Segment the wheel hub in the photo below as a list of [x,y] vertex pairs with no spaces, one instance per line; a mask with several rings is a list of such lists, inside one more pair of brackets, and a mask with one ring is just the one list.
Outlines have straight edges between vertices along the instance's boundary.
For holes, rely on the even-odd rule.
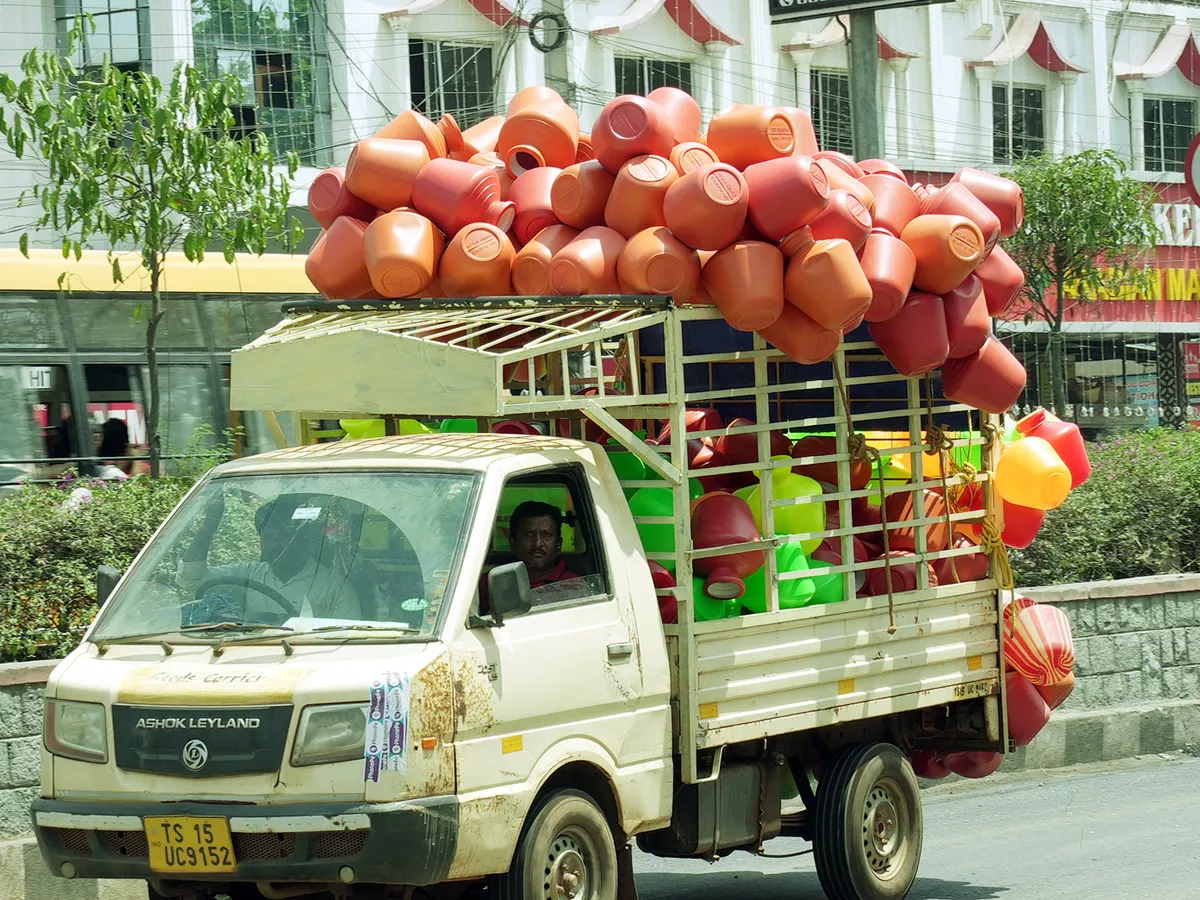
[[582,846],[569,835],[562,835],[553,842],[547,862],[545,876],[545,900],[586,900],[590,896],[587,866]]
[[863,815],[863,843],[869,865],[876,873],[885,874],[902,854],[904,840],[901,814],[891,793],[884,785],[876,785],[869,793]]

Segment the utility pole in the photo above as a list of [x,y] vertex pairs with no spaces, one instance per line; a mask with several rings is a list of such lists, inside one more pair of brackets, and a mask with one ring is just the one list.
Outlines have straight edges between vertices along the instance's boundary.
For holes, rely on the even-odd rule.
[[576,107],[575,86],[570,76],[570,34],[564,0],[542,0],[540,13],[549,15],[542,25],[544,42],[551,48],[544,54],[544,71],[547,85],[558,91],[569,106]]
[[849,77],[854,150],[856,159],[877,158],[883,156],[880,135],[877,87],[878,83],[878,38],[874,9],[867,8],[850,11],[849,60],[850,66]]

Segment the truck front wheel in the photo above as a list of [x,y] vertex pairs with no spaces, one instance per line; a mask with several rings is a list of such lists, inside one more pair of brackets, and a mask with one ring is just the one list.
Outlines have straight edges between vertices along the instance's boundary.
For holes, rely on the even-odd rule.
[[618,875],[617,855],[612,828],[599,807],[588,795],[576,790],[559,790],[545,796],[535,808],[522,834],[510,871],[493,879],[493,891],[498,900],[616,900]]
[[817,789],[814,840],[815,862],[820,882],[829,900],[900,900],[907,895],[916,878],[922,847],[923,818],[918,783],[908,758],[896,747],[885,742],[847,746],[826,772]]

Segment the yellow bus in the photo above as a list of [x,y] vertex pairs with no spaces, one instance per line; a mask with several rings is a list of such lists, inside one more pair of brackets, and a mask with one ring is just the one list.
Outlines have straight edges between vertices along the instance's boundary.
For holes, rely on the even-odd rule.
[[[145,411],[148,377],[145,361],[145,312],[149,299],[148,277],[136,254],[120,254],[125,281],[117,284],[106,252],[88,250],[78,262],[55,251],[32,251],[28,260],[15,249],[0,250],[0,487],[55,477],[68,467],[94,472],[101,428],[108,419],[122,420],[128,428],[132,468],[144,466],[146,439]],[[238,451],[253,452],[275,446],[264,422],[252,416],[241,422],[231,415],[228,402],[229,354],[281,319],[280,305],[317,294],[304,273],[304,255],[240,256],[230,265],[218,253],[192,264],[181,256],[169,258],[164,274],[167,314],[160,326],[158,340],[161,377],[161,436],[169,472],[172,460],[207,426],[217,437],[233,426],[244,431]]]

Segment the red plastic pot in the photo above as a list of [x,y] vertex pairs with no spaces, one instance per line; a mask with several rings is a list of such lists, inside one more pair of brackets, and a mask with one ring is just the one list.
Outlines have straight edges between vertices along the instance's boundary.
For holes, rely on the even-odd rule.
[[[715,493],[704,495],[693,504],[692,515],[693,545],[697,550],[758,541],[760,536],[749,505],[742,499],[731,494]],[[715,600],[737,599],[745,593],[744,579],[762,566],[765,560],[765,552],[761,550],[751,550],[695,560],[694,567],[697,573],[705,578],[704,589],[706,595]]]

